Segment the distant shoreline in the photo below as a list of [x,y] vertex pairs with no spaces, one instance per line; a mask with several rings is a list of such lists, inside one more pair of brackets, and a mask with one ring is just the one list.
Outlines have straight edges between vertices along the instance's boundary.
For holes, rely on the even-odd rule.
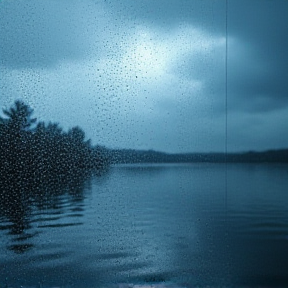
[[168,153],[151,150],[118,149],[108,149],[107,153],[109,154],[110,164],[117,164],[150,163],[288,163],[288,149],[270,150],[259,152],[253,151],[237,153],[200,153]]

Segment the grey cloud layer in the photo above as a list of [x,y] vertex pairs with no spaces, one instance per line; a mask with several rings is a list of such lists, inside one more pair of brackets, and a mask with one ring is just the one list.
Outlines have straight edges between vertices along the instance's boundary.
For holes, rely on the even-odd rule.
[[[103,35],[108,36],[117,32],[121,34],[123,29],[130,29],[138,25],[146,25],[155,29],[167,31],[176,27],[183,22],[191,23],[197,28],[209,30],[214,34],[223,31],[225,22],[224,13],[224,5],[209,0],[185,1],[168,1],[164,0],[154,1],[150,0],[138,1],[95,1],[91,0],[83,1],[72,0],[54,1],[35,0],[21,1],[13,1],[3,0],[0,6],[0,26],[1,40],[0,44],[1,64],[6,66],[19,67],[52,66],[63,60],[71,60],[85,57],[92,52],[102,53],[94,50],[97,45],[101,48],[108,49],[115,39],[108,39],[108,45],[104,47]],[[99,42],[95,43],[97,36]]]
[[62,61],[80,60],[88,56],[90,52],[97,53],[101,56],[101,48],[105,49],[107,44],[103,42],[102,36],[109,33],[104,25],[107,20],[102,5],[89,1],[66,0],[60,1],[31,0],[23,1],[9,1],[5,0],[0,3],[0,32],[1,38],[0,45],[1,65],[14,68],[37,67],[43,67],[45,68],[57,65]]

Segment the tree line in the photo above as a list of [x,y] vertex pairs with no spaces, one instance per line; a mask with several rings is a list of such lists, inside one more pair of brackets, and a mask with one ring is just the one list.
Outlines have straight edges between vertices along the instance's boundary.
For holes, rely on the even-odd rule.
[[115,150],[110,150],[109,155],[110,162],[114,164],[118,164],[122,163],[126,164],[139,163],[288,163],[288,149],[269,150],[260,152],[254,151],[234,153],[168,153],[151,150],[144,150],[122,149],[113,149]]
[[76,126],[70,129],[66,133],[57,123],[38,121],[33,116],[33,109],[21,100],[17,100],[9,109],[3,109],[4,117],[0,117],[0,168],[2,180],[13,181],[24,179],[30,180],[32,179],[36,180],[54,177],[60,178],[89,171],[99,172],[108,167],[109,161],[108,153],[106,147],[97,146],[93,146],[90,140],[85,140],[85,133],[80,127]]

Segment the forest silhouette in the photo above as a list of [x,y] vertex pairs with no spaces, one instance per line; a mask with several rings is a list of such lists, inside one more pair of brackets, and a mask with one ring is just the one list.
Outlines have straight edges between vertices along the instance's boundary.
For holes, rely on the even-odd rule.
[[85,172],[94,172],[99,173],[108,166],[107,150],[103,147],[99,146],[93,146],[90,140],[85,140],[85,133],[80,127],[76,126],[70,129],[66,132],[56,123],[49,122],[48,124],[33,118],[33,108],[18,99],[10,109],[3,109],[4,117],[0,117],[0,164],[1,176],[11,183],[20,180],[40,181],[51,178],[61,178]]

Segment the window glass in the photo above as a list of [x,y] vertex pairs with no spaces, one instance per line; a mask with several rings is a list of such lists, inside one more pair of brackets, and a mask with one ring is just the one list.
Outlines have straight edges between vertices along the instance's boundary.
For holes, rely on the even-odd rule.
[[157,287],[288,286],[288,228],[287,195],[288,179],[288,116],[287,1],[146,0],[142,1],[118,0],[26,0],[1,0],[0,6],[0,185],[0,287],[81,287]]

